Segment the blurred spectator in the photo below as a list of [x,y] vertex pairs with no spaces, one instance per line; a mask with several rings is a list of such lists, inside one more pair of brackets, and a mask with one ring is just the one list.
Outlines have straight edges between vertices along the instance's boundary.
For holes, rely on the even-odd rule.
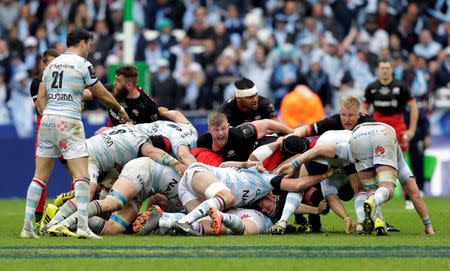
[[337,27],[336,23],[334,19],[331,15],[331,10],[326,4],[319,1],[316,1],[312,6],[312,17],[315,19],[319,29],[322,29],[322,31],[329,31],[333,34],[332,35],[336,37],[338,35],[337,31]]
[[188,1],[193,2],[189,0],[187,1],[163,0],[154,0],[152,1],[140,1],[143,2],[147,2],[144,8],[145,20],[145,27],[148,29],[155,29],[157,24],[161,19],[166,18],[170,19],[174,23],[174,27],[178,29],[183,28],[183,18],[187,12],[185,5]]
[[0,125],[8,124],[10,123],[9,112],[6,103],[9,93],[8,87],[6,83],[6,79],[5,72],[4,68],[0,66]]
[[450,88],[450,46],[448,46],[445,50],[445,57],[443,62],[440,66],[439,68],[434,75],[435,79],[436,88],[438,88],[445,87]]
[[308,17],[305,20],[304,27],[298,34],[296,39],[296,43],[298,43],[303,40],[308,39],[314,44],[317,44],[319,40],[319,37],[324,33],[324,29],[318,26],[317,22],[314,18]]
[[377,22],[377,18],[373,14],[369,14],[366,16],[365,27],[361,31],[361,35],[366,36],[365,38],[369,40],[369,51],[375,55],[379,55],[380,51],[385,48],[389,48],[389,37],[386,31],[378,28]]
[[363,50],[359,50],[351,57],[348,69],[352,78],[353,78],[354,84],[353,86],[358,89],[364,89],[367,85],[377,79],[374,73],[370,67],[367,59],[367,55]]
[[329,112],[333,106],[332,101],[332,95],[331,88],[329,82],[328,77],[322,69],[320,65],[319,58],[310,62],[310,68],[308,72],[300,77],[300,84],[305,85],[312,91],[319,96],[323,106],[325,108],[325,112]]
[[389,9],[390,9],[388,1],[384,0],[379,0],[377,6],[376,21],[378,29],[382,29],[386,31],[387,33],[391,33],[394,32],[396,24],[396,20],[394,16],[390,14]]
[[[158,36],[155,32],[155,35],[149,36],[147,38],[147,45],[143,53],[143,56],[145,61],[149,67],[150,72],[152,73],[156,72],[158,68],[157,64],[159,60],[165,58],[165,57],[158,41]],[[140,60],[137,53],[136,58],[138,60]]]
[[206,8],[202,6],[196,8],[195,13],[195,18],[192,24],[187,31],[187,35],[191,38],[191,44],[194,45],[203,45],[203,42],[207,39],[215,38],[214,37],[214,28],[208,24],[205,20],[205,19],[207,12]]
[[267,59],[267,50],[262,46],[257,46],[254,51],[245,51],[241,56],[241,72],[242,76],[246,77],[255,83],[258,90],[258,94],[263,97],[267,98],[269,101],[273,102],[274,98],[270,86],[270,78],[273,71],[272,66]]
[[160,32],[158,39],[161,49],[165,54],[168,54],[169,52],[170,47],[174,46],[178,43],[176,39],[172,34],[173,24],[172,20],[171,20],[167,18],[163,18],[158,21],[158,22],[156,26],[156,30]]
[[73,22],[75,26],[75,27],[80,28],[88,29],[92,29],[94,25],[93,24],[93,19],[88,12],[88,9],[86,4],[85,3],[81,3],[76,6],[76,10],[75,15]]
[[181,102],[183,97],[183,93],[176,81],[171,74],[169,66],[169,62],[165,59],[160,59],[157,63],[158,67],[158,71],[153,75],[151,83],[152,83],[152,87],[153,95],[158,105],[166,108],[180,110],[181,108]]
[[238,66],[236,64],[236,55],[232,49],[228,48],[219,56],[213,69],[206,74],[207,79],[207,83],[204,96],[201,96],[202,100],[201,102],[202,106],[209,109],[214,109],[224,102],[226,90],[228,86],[232,85],[234,82],[240,75]]
[[226,28],[228,34],[231,35],[237,34],[240,38],[244,32],[245,26],[243,22],[243,21],[240,17],[239,11],[236,5],[230,4],[227,7],[227,12],[223,19],[224,24]]
[[433,40],[431,33],[428,29],[425,29],[420,32],[419,39],[419,43],[413,46],[414,52],[417,56],[421,56],[429,60],[436,58],[442,48],[441,44]]
[[64,42],[67,31],[65,22],[62,19],[59,12],[58,7],[54,4],[52,4],[47,7],[44,23],[47,27],[47,31],[48,39],[51,45],[52,44],[58,42]]
[[281,46],[287,43],[293,44],[295,41],[295,33],[289,32],[288,33],[287,26],[287,22],[288,22],[287,18],[284,14],[280,13],[275,16],[274,21],[273,29],[273,33],[272,35],[274,39],[277,46]]
[[200,64],[192,60],[192,56],[189,54],[185,54],[182,58],[182,62],[180,66],[177,66],[174,72],[173,76],[184,91],[185,94],[183,99],[183,103],[184,109],[191,110],[197,109],[197,98],[199,97],[201,89],[205,82],[205,77],[201,68]]
[[47,30],[45,26],[43,25],[39,25],[36,31],[36,35],[35,35],[38,42],[38,53],[41,55],[47,50],[50,48],[50,43],[47,36]]
[[291,128],[295,128],[304,125],[311,124],[320,120],[325,117],[323,106],[320,99],[318,95],[313,92],[306,86],[302,85],[298,85],[289,93],[283,97],[280,108],[280,114],[279,116],[281,121]]
[[14,76],[10,84],[11,96],[8,102],[8,106],[10,109],[12,120],[16,129],[17,134],[19,138],[27,138],[32,137],[34,133],[33,128],[33,114],[34,106],[31,99],[29,95],[29,89],[31,82],[28,75],[25,71],[18,71]]
[[271,76],[271,87],[274,93],[274,102],[275,108],[279,108],[281,101],[286,94],[294,88],[297,83],[299,79],[297,76],[297,68],[296,64],[293,60],[294,50],[291,46],[284,46],[281,48],[279,48],[279,61],[274,67],[273,72]]
[[[286,21],[286,28],[287,32],[291,34],[296,35],[299,27],[300,19],[300,10],[298,6],[298,2],[295,0],[289,0],[285,1],[284,6],[281,13],[280,13]],[[274,16],[276,17],[278,14]]]
[[342,77],[345,71],[343,68],[344,67],[344,63],[339,51],[339,45],[337,40],[330,36],[325,38],[324,54],[321,59],[321,66],[324,71],[328,76],[330,84],[334,89],[338,88]]
[[390,35],[389,49],[392,55],[398,55],[400,58],[405,59],[406,59],[408,55],[408,51],[404,48],[401,45],[401,41],[398,35],[398,34],[394,34],[396,33]]
[[106,0],[85,0],[87,7],[89,15],[92,19],[94,21],[94,25],[98,20],[107,20],[110,10],[109,12],[108,1]]
[[0,2],[0,24],[4,26],[8,29],[10,29],[15,23],[18,18],[20,5],[18,1],[10,0],[4,0]]
[[92,60],[91,63],[99,63],[104,64],[107,56],[109,52],[114,46],[115,40],[109,32],[107,26],[106,22],[103,20],[98,20],[95,24],[95,49],[91,53]]
[[204,51],[197,55],[196,58],[198,62],[202,67],[205,72],[209,72],[213,70],[214,68],[216,59],[218,55],[218,52],[215,45],[215,40],[211,39],[209,39],[204,41]]
[[38,44],[38,42],[36,38],[32,36],[30,36],[25,39],[23,44],[25,49],[24,54],[24,61],[25,69],[28,71],[32,71],[36,65],[36,60],[39,55],[37,48]]
[[400,40],[401,47],[409,52],[411,52],[418,39],[418,37],[414,30],[414,26],[411,20],[409,20],[406,14],[405,14],[400,17],[400,21],[396,31],[397,36],[401,39]]
[[214,41],[215,39],[217,53],[220,55],[226,47],[228,47],[231,43],[231,41],[229,35],[227,35],[225,24],[223,22],[219,22],[214,28]]
[[[24,57],[24,46],[23,41],[20,40],[18,36],[17,28],[15,27],[11,27],[8,34],[9,34],[8,39],[8,48],[10,49],[10,53],[19,55],[23,60]],[[35,38],[33,37],[27,37],[33,39]]]
[[403,80],[410,88],[412,97],[415,97],[419,108],[424,107],[426,108],[428,103],[428,97],[432,89],[434,89],[434,79],[431,75],[428,69],[427,60],[422,56],[417,56],[417,58],[414,66],[410,67],[405,71]]
[[20,6],[19,13],[19,18],[16,25],[17,25],[18,37],[23,42],[25,38],[36,32],[37,24],[38,26],[37,21],[35,17],[31,14],[30,9],[28,4],[23,4],[25,5]]

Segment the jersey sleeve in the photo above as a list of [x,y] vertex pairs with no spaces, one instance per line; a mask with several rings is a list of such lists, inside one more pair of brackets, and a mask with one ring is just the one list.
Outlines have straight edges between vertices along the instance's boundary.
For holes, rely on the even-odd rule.
[[311,135],[312,136],[321,135],[327,131],[332,130],[339,130],[343,129],[340,119],[339,114],[336,114],[329,117],[323,119],[310,125],[309,126],[308,128]]
[[84,81],[86,85],[86,87],[88,87],[92,86],[98,82],[98,80],[94,66],[88,61],[85,61],[82,66],[81,71],[83,78]]
[[30,95],[34,102],[36,101],[38,93],[39,87],[41,80],[41,78],[34,78],[30,86]]

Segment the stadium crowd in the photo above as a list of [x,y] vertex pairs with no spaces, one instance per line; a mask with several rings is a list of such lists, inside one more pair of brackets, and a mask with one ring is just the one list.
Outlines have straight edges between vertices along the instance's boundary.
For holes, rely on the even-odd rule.
[[[389,57],[392,61],[394,77],[407,83],[413,95],[426,106],[429,97],[439,88],[448,86],[450,75],[450,3],[442,0],[428,1],[325,0],[281,1],[272,0],[264,1],[251,0],[229,1],[186,0],[178,1],[165,0],[149,1],[133,1],[133,18],[135,25],[135,60],[147,63],[152,77],[151,93],[157,103],[164,107],[201,112],[214,109],[234,95],[233,82],[243,76],[255,82],[260,95],[272,101],[278,111],[284,97],[298,85],[302,84],[319,97],[325,114],[337,112],[339,97],[349,94],[363,98],[365,87],[376,79],[377,59]],[[96,45],[88,59],[94,66],[101,81],[106,84],[109,65],[120,63],[123,56],[123,1],[103,0],[16,1],[2,0],[0,4],[0,124],[14,123],[20,137],[31,137],[33,133],[33,106],[29,97],[31,78],[41,73],[41,54],[50,47],[64,52],[66,34],[76,26],[95,32]],[[87,103],[86,110],[104,110],[97,101]],[[322,106],[314,104],[314,112]],[[290,122],[289,116],[285,116],[286,122]],[[291,125],[301,125],[300,121]]]

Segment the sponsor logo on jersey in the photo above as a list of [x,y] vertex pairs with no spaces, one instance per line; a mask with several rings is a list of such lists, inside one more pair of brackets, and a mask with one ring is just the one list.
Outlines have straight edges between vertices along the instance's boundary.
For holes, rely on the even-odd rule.
[[386,101],[376,100],[374,101],[374,105],[378,107],[397,107],[398,105],[398,101],[397,99],[393,99],[393,100]]
[[230,150],[227,152],[227,156],[229,157],[235,155],[235,151],[234,150]]
[[95,69],[93,66],[89,66],[88,68],[91,80],[92,79],[96,79],[97,77]]
[[376,147],[375,150],[375,154],[378,155],[384,155],[385,153],[385,149],[381,146],[380,145]]
[[61,101],[73,101],[74,99],[74,97],[70,94],[59,93],[56,93],[52,94],[48,94],[48,99],[56,100]]
[[393,94],[398,94],[396,95],[400,94],[400,88],[398,87],[394,87],[393,90]]
[[381,87],[379,91],[382,95],[388,95],[386,94],[390,93],[390,89],[387,87]]
[[49,69],[55,68],[56,69],[74,69],[74,66],[69,64],[61,64],[55,63],[57,64],[50,64],[48,68]]
[[67,142],[63,140],[61,141],[60,141],[58,145],[60,150],[63,151],[67,151],[68,147]]

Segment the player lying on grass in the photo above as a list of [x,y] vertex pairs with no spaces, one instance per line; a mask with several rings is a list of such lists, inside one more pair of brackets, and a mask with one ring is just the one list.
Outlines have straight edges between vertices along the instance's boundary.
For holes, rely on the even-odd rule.
[[[207,215],[208,210],[213,207],[220,211],[235,207],[241,207],[253,203],[268,194],[271,190],[298,191],[303,190],[304,182],[314,181],[328,177],[329,173],[316,176],[310,176],[302,178],[284,178],[263,170],[260,166],[255,166],[248,168],[218,168],[199,163],[195,163],[188,168],[180,182],[179,189],[179,195],[184,207],[190,212],[184,217],[174,224],[174,228],[189,235],[199,235],[192,228],[191,223]],[[248,164],[248,162],[236,162],[242,165]]]
[[[91,220],[90,225],[102,234],[116,234],[125,232],[126,228],[134,221],[137,216],[141,203],[153,193],[160,193],[166,196],[169,200],[179,211],[183,210],[181,203],[178,196],[178,185],[180,178],[179,174],[172,168],[158,163],[147,157],[141,157],[126,163],[118,179],[113,185],[111,190],[104,200],[94,200],[88,204],[88,217],[97,216],[101,214],[113,213],[108,221],[102,221],[95,218],[95,223]],[[68,209],[61,210],[47,226],[47,232],[51,234],[76,237],[70,230],[76,221],[76,212],[71,214],[75,209],[73,206],[70,210]],[[101,230],[97,229],[104,228]]]

